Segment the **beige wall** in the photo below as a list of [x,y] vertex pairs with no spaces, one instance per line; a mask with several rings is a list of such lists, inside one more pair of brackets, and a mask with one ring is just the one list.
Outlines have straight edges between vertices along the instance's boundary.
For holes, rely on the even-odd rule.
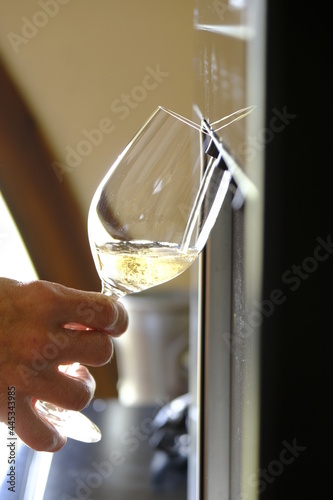
[[187,116],[191,116],[192,96],[192,23],[193,9],[192,0],[25,0],[2,0],[0,4],[0,53],[36,116],[52,148],[55,172],[60,182],[65,178],[70,183],[85,216],[94,191],[107,169],[140,126],[158,105],[163,105]]

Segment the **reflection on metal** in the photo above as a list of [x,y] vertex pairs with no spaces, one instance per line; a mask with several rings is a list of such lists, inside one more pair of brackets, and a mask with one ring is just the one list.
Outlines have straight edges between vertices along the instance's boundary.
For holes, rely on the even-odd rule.
[[253,154],[250,146],[252,138],[263,128],[264,102],[265,2],[258,0],[236,3],[222,1],[197,0],[195,11],[195,54],[194,58],[196,110],[200,110],[210,124],[235,111],[255,104],[256,108],[246,119],[231,123],[218,132],[227,155],[223,157],[233,161],[240,179],[237,184],[247,191],[245,205],[241,199],[236,212],[231,206],[232,194],[229,192],[229,203],[225,203],[204,254],[201,278],[204,282],[200,292],[199,313],[201,320],[198,336],[197,352],[199,369],[197,380],[199,436],[196,449],[197,457],[204,456],[201,463],[198,457],[198,478],[190,477],[189,486],[195,485],[195,493],[189,499],[203,500],[244,498],[256,500],[258,495],[250,480],[257,471],[259,446],[258,429],[259,424],[258,349],[259,328],[252,324],[248,328],[251,309],[256,300],[260,302],[262,262],[262,203],[264,146]]
[[229,37],[233,37],[243,41],[248,41],[254,38],[254,30],[250,27],[245,25],[243,26],[232,26],[220,25],[200,24],[196,24],[195,27],[196,30],[209,31],[216,34],[220,35],[224,35]]
[[129,312],[130,322],[126,334],[114,340],[119,375],[118,386],[119,398],[122,403],[127,406],[147,404],[164,404],[174,398],[188,392],[188,321],[189,299],[187,292],[177,291],[164,292],[156,291],[152,292],[148,291],[137,295],[130,295],[121,299]]

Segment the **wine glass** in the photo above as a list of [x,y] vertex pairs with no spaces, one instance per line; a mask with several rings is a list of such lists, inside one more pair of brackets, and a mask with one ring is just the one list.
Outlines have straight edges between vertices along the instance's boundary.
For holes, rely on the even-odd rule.
[[[183,272],[192,264],[204,247],[223,203],[233,178],[240,187],[244,196],[256,191],[223,144],[216,132],[234,121],[242,118],[252,111],[253,107],[245,108],[221,119],[212,126],[202,116],[200,125],[160,106],[135,136],[115,162],[97,189],[91,203],[88,218],[88,235],[94,262],[102,283],[102,293],[118,298],[156,286],[174,278]],[[97,426],[81,413],[62,409],[47,403],[37,402],[38,411],[68,437],[85,442],[95,442],[101,439],[101,433]],[[68,373],[75,372],[76,364],[62,369]]]
[[[88,217],[88,233],[93,258],[102,283],[102,293],[118,298],[147,289],[173,279],[189,267],[204,247],[224,200],[234,173],[240,177],[242,172],[225,148],[213,128],[203,118],[200,125],[160,106],[132,140],[115,162],[99,186],[92,200]],[[252,107],[235,112],[228,117],[233,121],[242,117],[252,111]]]

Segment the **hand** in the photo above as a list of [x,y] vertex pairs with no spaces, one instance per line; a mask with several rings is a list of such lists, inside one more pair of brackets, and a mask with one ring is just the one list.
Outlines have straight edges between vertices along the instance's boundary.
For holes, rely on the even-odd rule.
[[40,451],[58,451],[67,441],[53,426],[40,416],[35,407],[38,398],[66,409],[81,410],[89,404],[95,391],[95,381],[85,366],[79,366],[74,376],[58,371],[58,365],[66,365],[77,362],[90,366],[101,366],[109,362],[113,353],[113,345],[111,337],[117,337],[126,330],[128,323],[127,314],[122,304],[114,299],[96,292],[78,291],[58,284],[42,281],[23,283],[0,277],[0,420],[8,424],[8,387],[15,387],[15,432],[30,447]]

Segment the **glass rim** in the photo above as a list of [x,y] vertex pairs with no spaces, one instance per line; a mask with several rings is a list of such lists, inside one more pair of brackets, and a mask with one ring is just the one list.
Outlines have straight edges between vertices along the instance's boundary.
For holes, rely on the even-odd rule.
[[[240,109],[210,124],[207,119],[206,120],[196,106],[197,113],[201,118],[201,125],[175,112],[162,106],[158,106],[158,109],[162,110],[167,113],[188,125],[200,132],[205,134],[211,136],[211,131],[217,132],[225,127],[230,125],[234,122],[239,120],[243,118],[249,114],[254,110],[256,106],[253,105]],[[217,128],[214,126],[233,117],[234,118],[221,126]],[[208,124],[211,130],[207,129],[207,124]]]

